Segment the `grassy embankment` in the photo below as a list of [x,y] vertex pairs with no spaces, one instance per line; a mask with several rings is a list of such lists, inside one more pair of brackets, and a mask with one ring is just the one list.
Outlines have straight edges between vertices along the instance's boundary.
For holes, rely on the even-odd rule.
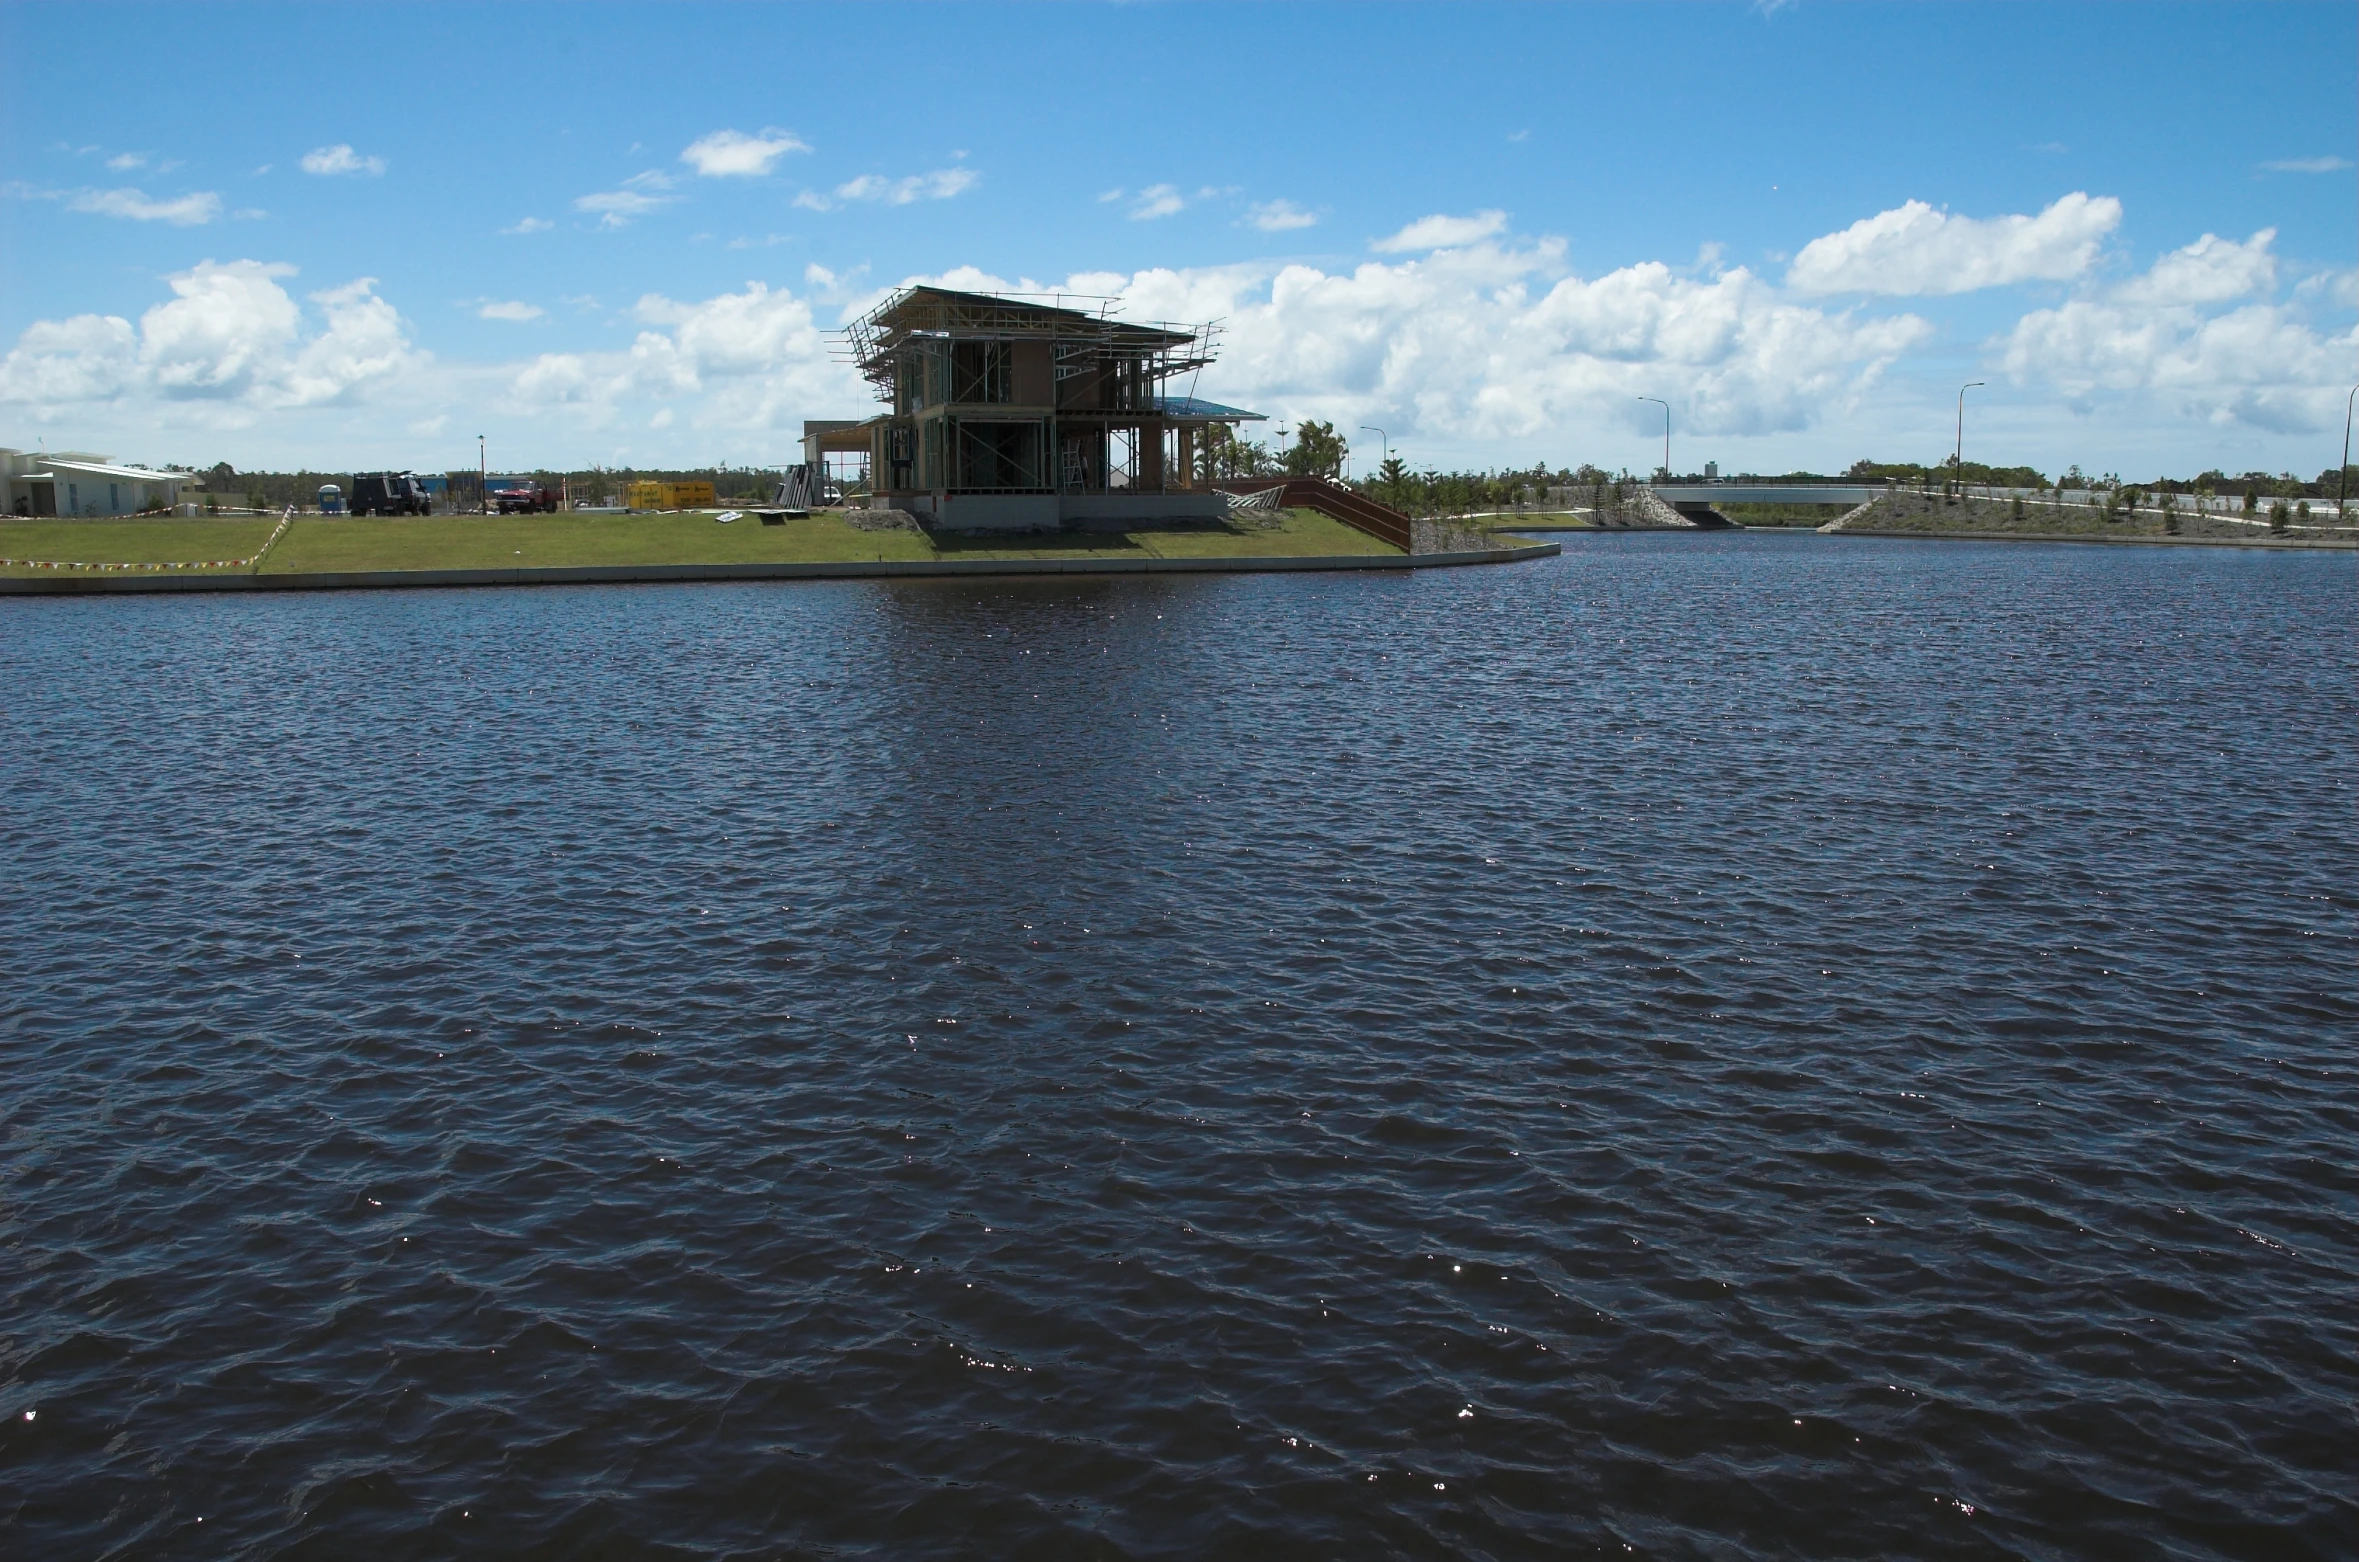
[[[264,574],[691,564],[921,561],[947,558],[996,561],[1232,557],[1269,558],[1398,554],[1398,550],[1316,512],[1291,509],[1259,519],[1109,532],[1066,532],[1027,537],[964,536],[855,529],[833,510],[767,527],[750,514],[725,525],[706,512],[624,515],[441,516],[426,518],[298,517],[261,565]],[[276,524],[265,520],[0,521],[0,557],[73,562],[143,563],[248,557]],[[0,566],[0,573],[20,575],[53,573],[19,566]]]
[[[2009,501],[1965,498],[1945,503],[1940,495],[1905,491],[1877,500],[1872,508],[1847,524],[1845,530],[1938,534],[1966,532],[2057,538],[2096,537],[2123,539],[2176,536],[2192,539],[2254,541],[2273,536],[2266,524],[2241,522],[2216,515],[2177,511],[2175,532],[2163,513],[2150,508],[2118,513],[2109,521],[2101,508],[2025,501],[2020,519]],[[2331,506],[2310,527],[2293,526],[2284,540],[2352,540],[2355,529],[2332,527]]]
[[[91,564],[207,563],[251,558],[264,543],[277,523],[274,517],[253,518],[57,520],[0,519],[0,559]],[[52,574],[56,571],[0,564],[0,575]],[[244,567],[174,570],[173,574],[242,573]]]

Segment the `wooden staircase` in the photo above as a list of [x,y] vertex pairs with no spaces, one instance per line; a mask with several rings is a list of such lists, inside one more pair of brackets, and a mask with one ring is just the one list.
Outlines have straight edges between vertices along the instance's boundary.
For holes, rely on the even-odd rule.
[[1211,486],[1223,492],[1256,495],[1279,490],[1273,502],[1278,507],[1312,509],[1408,552],[1412,551],[1411,517],[1331,479],[1288,477],[1218,479]]

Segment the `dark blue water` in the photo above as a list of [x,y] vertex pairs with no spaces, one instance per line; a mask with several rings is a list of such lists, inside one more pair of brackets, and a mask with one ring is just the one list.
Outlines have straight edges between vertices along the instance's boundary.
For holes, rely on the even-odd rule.
[[777,585],[0,602],[0,1550],[12,1557],[2350,1556],[2359,1548],[2354,777],[2359,723],[2350,557],[1747,537],[1573,539],[1557,562],[1420,575]]

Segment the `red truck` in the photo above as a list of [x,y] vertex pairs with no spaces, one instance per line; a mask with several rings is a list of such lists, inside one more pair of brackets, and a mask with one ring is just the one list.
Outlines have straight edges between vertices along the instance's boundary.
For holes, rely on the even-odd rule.
[[507,477],[494,476],[487,481],[487,496],[498,514],[556,513],[562,506],[563,495],[558,489],[539,484],[534,478],[521,476]]

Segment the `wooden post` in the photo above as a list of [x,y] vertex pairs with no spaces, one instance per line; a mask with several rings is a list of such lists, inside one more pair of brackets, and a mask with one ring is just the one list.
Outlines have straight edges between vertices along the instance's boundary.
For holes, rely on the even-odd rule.
[[1159,419],[1144,420],[1139,426],[1139,471],[1136,481],[1141,492],[1161,492],[1165,485],[1163,435],[1165,424]]

